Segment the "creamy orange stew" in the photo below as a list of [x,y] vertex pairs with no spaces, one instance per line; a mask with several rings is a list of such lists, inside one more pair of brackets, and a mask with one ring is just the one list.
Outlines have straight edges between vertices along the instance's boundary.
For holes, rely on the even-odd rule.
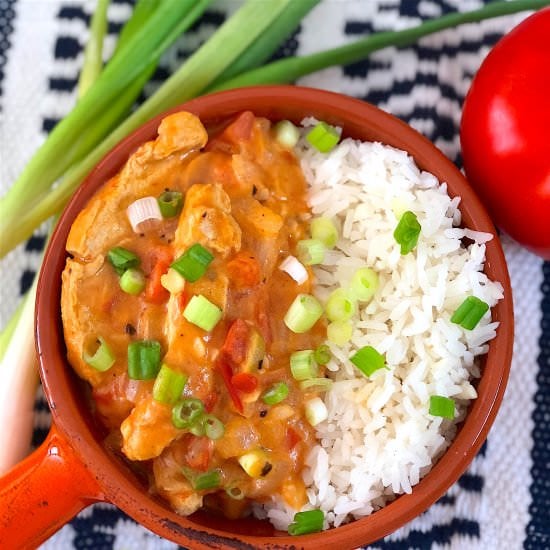
[[[166,117],[160,125],[158,139],[144,144],[130,157],[121,172],[104,185],[75,220],[67,242],[68,260],[63,274],[62,313],[69,361],[80,376],[91,384],[95,412],[109,432],[108,441],[129,460],[138,462],[149,474],[151,491],[164,497],[177,512],[187,515],[204,506],[220,509],[230,518],[245,514],[252,500],[258,502],[277,494],[297,510],[307,502],[301,474],[307,449],[314,443],[314,432],[304,415],[304,402],[315,394],[300,389],[289,370],[289,355],[296,350],[315,349],[326,336],[322,320],[302,335],[293,333],[282,320],[297,294],[311,292],[311,276],[301,285],[278,268],[283,259],[294,253],[297,241],[307,236],[309,214],[305,199],[306,185],[296,157],[274,139],[271,123],[247,111],[208,133],[196,116],[183,112]],[[154,391],[158,369],[141,378],[129,371],[129,345],[142,342],[156,342],[160,347],[161,363],[184,385],[180,395],[156,399]],[[182,193],[183,207],[177,215],[144,221],[133,228],[126,209],[139,198],[160,196],[166,191]],[[193,282],[166,284],[171,264],[197,243],[213,257],[203,275]],[[121,275],[108,260],[109,251],[119,247],[136,256],[144,284],[130,293],[121,289]],[[221,311],[221,319],[207,331],[183,316],[192,298],[200,295]],[[181,402],[198,406],[202,415],[213,423],[215,435],[205,433],[204,426],[174,425],[174,408]],[[283,382],[289,393],[271,405],[264,395]],[[100,367],[90,360],[102,342],[112,358]]]

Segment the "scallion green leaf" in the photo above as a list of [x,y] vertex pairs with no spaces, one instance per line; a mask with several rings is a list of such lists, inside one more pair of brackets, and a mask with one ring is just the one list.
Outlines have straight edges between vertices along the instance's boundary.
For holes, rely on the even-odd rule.
[[289,308],[284,318],[284,322],[289,329],[296,333],[303,333],[308,331],[321,317],[323,313],[323,308],[316,298],[307,294],[299,294],[295,299]]
[[324,247],[331,249],[336,245],[339,237],[337,228],[331,219],[324,217],[317,217],[312,220],[310,226],[311,238],[319,240],[326,246]]
[[436,395],[430,396],[429,414],[433,416],[444,417],[444,418],[453,419],[455,414],[455,405],[454,400],[447,397]]
[[393,234],[395,240],[400,246],[401,255],[406,255],[416,247],[421,230],[421,226],[416,215],[411,211],[404,212],[399,221]]
[[262,395],[262,401],[269,405],[274,405],[284,400],[288,396],[289,390],[288,386],[285,382],[280,382],[275,384]]
[[353,332],[353,326],[351,321],[347,320],[340,321],[334,321],[328,324],[327,329],[327,340],[339,346],[342,346],[351,340]]
[[450,321],[459,325],[468,330],[473,330],[485,314],[489,309],[489,305],[485,302],[474,296],[468,296],[462,303],[453,314]]
[[155,380],[153,388],[153,399],[159,402],[167,404],[174,404],[180,399],[188,378],[185,374],[175,371],[174,369],[163,363]]
[[189,282],[195,282],[205,274],[214,257],[208,250],[198,243],[193,245],[169,266],[176,271]]
[[212,330],[220,320],[223,314],[222,310],[202,295],[196,295],[191,298],[184,311],[183,315],[187,321],[208,332]]
[[327,318],[331,321],[347,321],[356,313],[356,305],[354,297],[346,290],[342,288],[338,288],[331,293],[325,307],[325,311]]
[[318,368],[316,363],[315,363],[313,350],[302,350],[292,353],[290,356],[290,367],[293,378],[298,381],[316,377],[318,374]]
[[138,256],[132,252],[122,247],[116,247],[108,251],[107,256],[108,261],[114,268],[117,273],[121,276],[127,269],[138,267],[140,263],[140,260]]
[[333,384],[332,380],[328,378],[321,377],[319,378],[314,378],[303,380],[299,383],[299,386],[302,391],[307,391],[324,392],[330,390]]
[[172,409],[172,422],[175,427],[179,429],[188,429],[200,422],[204,414],[205,409],[204,404],[200,399],[189,397],[180,399]]
[[198,491],[214,489],[218,488],[221,484],[221,480],[222,480],[220,472],[217,469],[202,473],[197,474],[193,472],[188,469],[184,469],[184,473],[189,480],[194,490]]
[[302,535],[322,531],[324,522],[324,514],[322,510],[316,509],[297,513],[296,513],[292,522],[288,528],[288,533],[291,535]]
[[177,191],[164,191],[157,199],[158,204],[163,218],[169,218],[177,216],[181,212],[183,205],[183,196],[181,192]]
[[322,153],[328,153],[337,145],[340,139],[339,134],[334,127],[331,126],[324,122],[320,122],[306,134],[306,140],[317,150]]
[[83,358],[86,363],[102,373],[110,369],[114,365],[116,358],[106,342],[102,336],[98,336],[99,345],[92,356],[86,352],[83,353]]
[[361,268],[356,271],[351,280],[350,289],[351,294],[359,301],[367,301],[371,300],[379,286],[379,278],[377,273],[373,270],[369,268]]
[[304,265],[315,265],[323,263],[325,252],[325,247],[321,240],[315,239],[306,239],[298,241],[296,248],[298,258]]
[[314,359],[318,365],[324,365],[328,364],[332,356],[329,346],[325,344],[321,344],[314,352]]
[[144,290],[146,283],[145,277],[143,273],[140,269],[134,268],[130,268],[125,271],[120,278],[119,283],[120,287],[125,293],[133,295],[138,295]]
[[371,346],[365,346],[357,351],[349,360],[366,376],[370,376],[375,372],[385,366],[385,360],[384,356]]
[[205,414],[202,421],[204,428],[205,435],[210,439],[215,440],[220,439],[224,435],[225,431],[225,427],[223,423],[215,416],[210,414]]
[[139,380],[147,380],[155,378],[159,371],[161,363],[161,346],[159,342],[155,340],[143,340],[133,342],[128,345],[128,374],[130,379]]

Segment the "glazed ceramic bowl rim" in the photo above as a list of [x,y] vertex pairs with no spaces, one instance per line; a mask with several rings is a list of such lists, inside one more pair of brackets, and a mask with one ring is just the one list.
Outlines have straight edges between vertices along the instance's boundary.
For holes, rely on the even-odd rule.
[[[48,247],[38,286],[36,335],[43,385],[58,429],[67,439],[78,457],[96,478],[105,493],[97,498],[111,501],[135,519],[164,537],[199,548],[203,544],[249,548],[300,545],[319,548],[337,544],[342,548],[350,548],[376,540],[408,522],[439,498],[466,468],[482,444],[493,421],[505,389],[511,357],[513,338],[513,318],[510,287],[504,257],[497,238],[487,246],[487,270],[494,270],[504,287],[506,299],[494,308],[494,315],[501,323],[496,343],[491,345],[487,361],[491,368],[484,373],[480,386],[483,390],[471,409],[463,426],[451,446],[430,472],[413,490],[412,495],[404,495],[372,515],[329,531],[297,538],[284,535],[264,538],[231,532],[178,516],[164,505],[145,496],[147,492],[104,449],[96,439],[89,422],[82,414],[82,406],[73,390],[73,374],[67,372],[59,318],[59,276],[65,256],[64,247],[70,224],[91,193],[118,169],[127,157],[141,142],[153,138],[163,114],[144,125],[114,148],[96,167],[67,206]],[[357,136],[368,120],[368,133],[395,136],[391,144],[408,150],[424,169],[445,174],[451,195],[460,189],[463,217],[471,228],[496,234],[493,225],[474,193],[454,165],[426,139],[404,123],[373,106],[359,100],[320,90],[290,86],[273,86],[233,90],[199,98],[170,111],[185,109],[204,117],[213,113],[216,120],[244,110],[248,104],[256,114],[274,119],[312,114],[334,124],[344,123],[344,134]]]

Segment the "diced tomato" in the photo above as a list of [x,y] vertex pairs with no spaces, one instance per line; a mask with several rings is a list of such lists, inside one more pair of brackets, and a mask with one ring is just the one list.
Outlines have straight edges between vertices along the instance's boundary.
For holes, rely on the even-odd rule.
[[[161,285],[161,278],[168,270],[173,259],[172,251],[167,247],[159,247],[152,250],[145,263],[148,264],[150,271],[145,291],[145,300],[151,303],[160,304],[168,300],[169,296],[169,292]],[[144,263],[144,269],[148,268]]]
[[287,426],[286,431],[286,442],[287,448],[288,450],[292,450],[301,440],[300,434],[290,426]]
[[261,280],[261,273],[258,261],[252,256],[244,252],[240,252],[231,260],[227,264],[227,270],[232,284],[238,288],[250,288],[258,285]]
[[211,137],[205,149],[209,151],[220,151],[228,153],[234,153],[238,152],[240,142],[250,140],[255,117],[251,111],[244,111],[217,135]]
[[244,361],[246,356],[247,347],[249,340],[250,328],[246,322],[241,319],[236,319],[230,327],[223,345],[221,351],[227,358],[230,362],[232,366],[238,365]]
[[250,393],[254,391],[258,386],[258,380],[256,376],[250,373],[242,372],[236,374],[232,376],[231,381],[232,385],[239,391],[246,393]]
[[151,303],[160,304],[168,300],[169,296],[168,290],[163,287],[161,283],[161,277],[169,270],[170,263],[167,263],[159,261],[155,265],[149,276],[145,291],[145,300]]
[[236,389],[233,385],[231,380],[233,375],[232,369],[230,364],[222,352],[219,358],[216,363],[218,369],[223,379],[229,394],[231,398],[234,405],[238,412],[243,413],[243,405],[239,395]]
[[207,471],[213,452],[213,441],[207,437],[190,435],[185,455],[185,460],[191,469],[201,471]]

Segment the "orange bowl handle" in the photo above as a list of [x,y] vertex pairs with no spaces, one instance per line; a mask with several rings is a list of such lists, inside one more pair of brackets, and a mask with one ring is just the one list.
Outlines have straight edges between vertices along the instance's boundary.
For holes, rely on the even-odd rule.
[[92,473],[80,462],[67,442],[53,425],[48,436],[43,444],[28,457],[0,479],[0,548],[15,548],[20,549],[35,548],[59,529],[82,509],[93,502],[104,500],[102,491]]

